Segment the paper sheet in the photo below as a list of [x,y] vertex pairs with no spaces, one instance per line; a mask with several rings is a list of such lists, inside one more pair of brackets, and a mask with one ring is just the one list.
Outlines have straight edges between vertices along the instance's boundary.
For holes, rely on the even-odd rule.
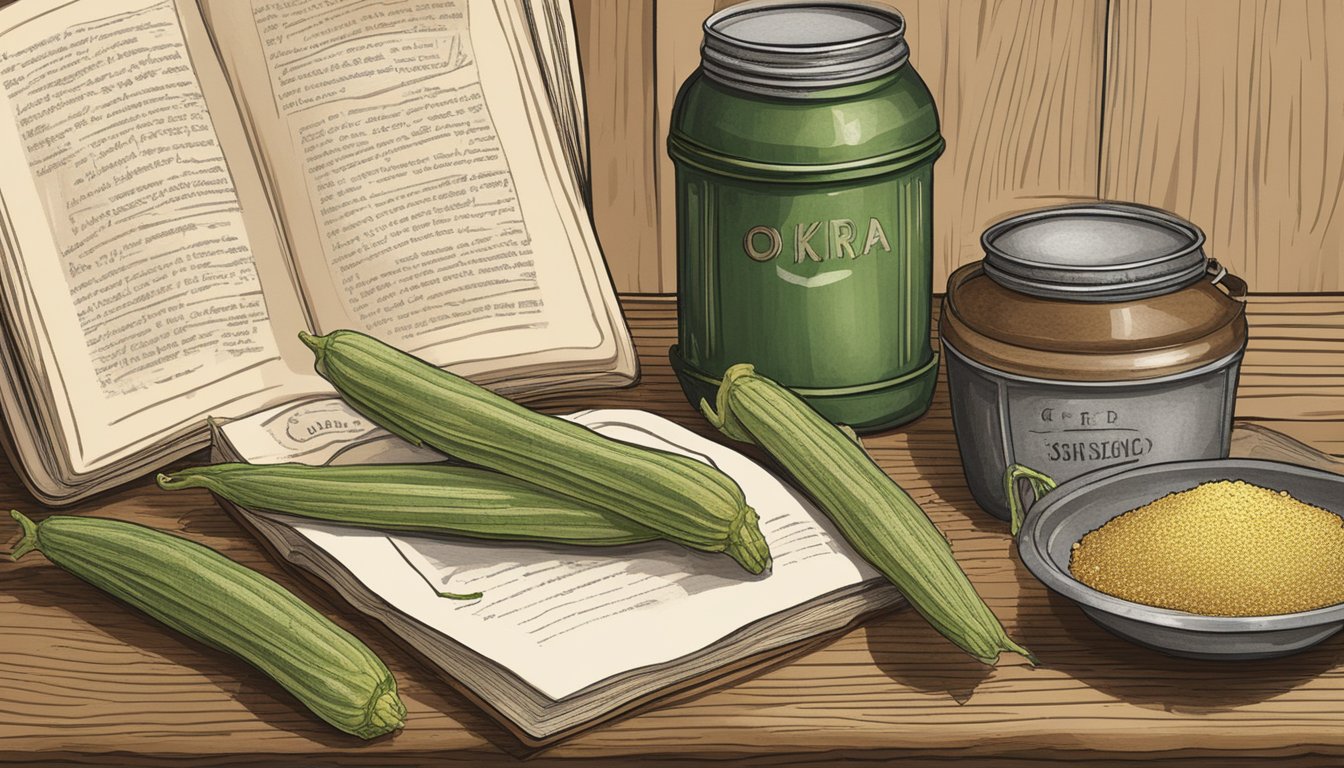
[[[381,534],[329,525],[303,524],[296,530],[342,562],[362,583],[396,608],[497,662],[552,699],[561,699],[620,672],[675,659],[700,649],[752,622],[878,575],[849,548],[819,511],[775,476],[741,454],[650,413],[632,410],[591,410],[566,417],[614,439],[676,452],[719,467],[741,485],[749,503],[757,510],[775,561],[769,574],[752,577],[726,556],[695,552],[667,542],[598,549],[471,542],[467,540]],[[265,413],[224,426],[225,436],[239,453],[257,463],[300,461],[307,463],[441,460],[434,452],[415,448],[373,427],[339,401],[321,401]],[[483,592],[481,599],[461,601],[437,597],[434,588],[460,593]]]

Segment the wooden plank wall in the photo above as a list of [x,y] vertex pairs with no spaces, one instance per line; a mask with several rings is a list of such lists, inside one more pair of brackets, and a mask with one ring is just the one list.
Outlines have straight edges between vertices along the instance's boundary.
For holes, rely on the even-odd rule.
[[574,0],[573,4],[588,109],[594,219],[608,264],[618,291],[655,293],[674,289],[675,252],[667,260],[669,272],[665,276],[658,239],[656,164],[654,118],[656,104],[653,8],[653,0]]
[[[1257,292],[1344,292],[1344,205],[1344,55],[1328,56],[1327,43],[1344,35],[1344,3],[1339,0],[893,0],[909,20],[912,60],[938,100],[948,150],[935,167],[935,286],[956,266],[979,258],[978,235],[987,224],[1013,212],[1056,203],[1101,198],[1133,200],[1166,208],[1192,219],[1209,233],[1209,253],[1249,280]],[[709,13],[733,3],[725,0],[575,0],[592,127],[596,223],[619,290],[652,294],[675,291],[675,220],[672,167],[664,148],[675,90],[699,62],[700,24]]]
[[1344,229],[1344,51],[1337,48],[1344,29],[1344,3],[1334,0],[1111,0],[1100,194],[1107,197],[1137,200],[1175,211],[1198,223],[1209,235],[1209,251],[1261,292],[1344,291],[1344,260],[1340,254]]

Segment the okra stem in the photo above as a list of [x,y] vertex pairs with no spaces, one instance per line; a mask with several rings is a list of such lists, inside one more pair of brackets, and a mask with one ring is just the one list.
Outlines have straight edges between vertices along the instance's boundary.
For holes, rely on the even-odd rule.
[[10,516],[21,525],[22,537],[9,554],[13,561],[17,561],[28,553],[38,548],[38,525],[17,510],[11,509]]

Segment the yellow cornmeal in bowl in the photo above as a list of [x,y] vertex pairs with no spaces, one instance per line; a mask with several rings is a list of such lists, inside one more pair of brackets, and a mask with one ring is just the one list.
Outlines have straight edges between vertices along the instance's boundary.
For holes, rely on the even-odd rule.
[[1093,589],[1140,604],[1216,616],[1265,616],[1309,610],[1344,602],[1344,527],[1339,516],[1291,497],[1286,491],[1272,490],[1241,481],[1216,481],[1174,493],[1112,519],[1074,544],[1069,568],[1074,577]]

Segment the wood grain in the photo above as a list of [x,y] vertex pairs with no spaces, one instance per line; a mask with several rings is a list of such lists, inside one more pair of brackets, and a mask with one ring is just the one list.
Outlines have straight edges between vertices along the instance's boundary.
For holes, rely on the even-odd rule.
[[[1019,564],[1003,525],[978,511],[965,487],[952,434],[945,385],[941,381],[930,413],[907,428],[865,439],[876,460],[912,494],[950,538],[959,561],[1009,630],[1042,657],[1036,670],[1014,659],[991,669],[968,659],[909,611],[883,616],[817,651],[751,678],[587,733],[533,757],[539,765],[830,765],[842,759],[932,767],[960,757],[977,766],[1130,765],[1166,758],[1187,765],[1337,765],[1344,760],[1344,641],[1336,639],[1290,659],[1232,665],[1171,659],[1112,637],[1085,619],[1073,606],[1045,591]],[[276,578],[372,645],[397,676],[409,710],[406,730],[367,745],[333,731],[301,708],[283,690],[237,660],[184,639],[120,605],[36,556],[0,565],[0,761],[25,765],[95,764],[225,765],[500,765],[528,756],[505,732],[390,642],[369,622],[279,567],[202,492],[160,493],[144,480],[73,510],[147,523],[189,536]],[[1237,414],[1344,456],[1344,325],[1344,297],[1261,297],[1251,302],[1252,341],[1243,370]],[[545,400],[547,411],[612,405],[649,408],[707,435],[711,430],[683,399],[664,356],[675,335],[674,300],[625,299],[645,375],[637,388]],[[7,466],[0,466],[0,507],[35,508]]]
[[659,233],[658,242],[660,258],[667,267],[660,288],[662,292],[674,292],[677,284],[676,267],[677,262],[675,168],[665,149],[676,95],[683,82],[699,65],[703,22],[712,13],[730,4],[724,0],[655,0],[656,80],[656,129],[653,148],[657,171],[656,179],[659,216]]
[[649,150],[654,139],[653,118],[655,106],[653,32],[653,0],[572,0],[589,116],[589,139],[593,185],[593,219],[608,267],[618,292],[657,292],[662,290],[665,265],[659,254],[655,156]]
[[1050,205],[1093,199],[1096,195],[1105,5],[1101,0],[921,0],[896,3],[907,16],[913,63],[930,87],[939,109],[948,149],[935,166],[934,290],[941,290],[951,270],[983,256],[978,239],[985,226],[1014,212]]
[[1340,213],[1344,174],[1344,56],[1328,54],[1344,27],[1344,4],[1295,0],[1112,0],[1110,14],[1101,193],[1107,197],[1139,201],[1175,211],[1204,228],[1209,237],[1209,252],[1259,291],[1339,291],[1344,289],[1344,217]]

